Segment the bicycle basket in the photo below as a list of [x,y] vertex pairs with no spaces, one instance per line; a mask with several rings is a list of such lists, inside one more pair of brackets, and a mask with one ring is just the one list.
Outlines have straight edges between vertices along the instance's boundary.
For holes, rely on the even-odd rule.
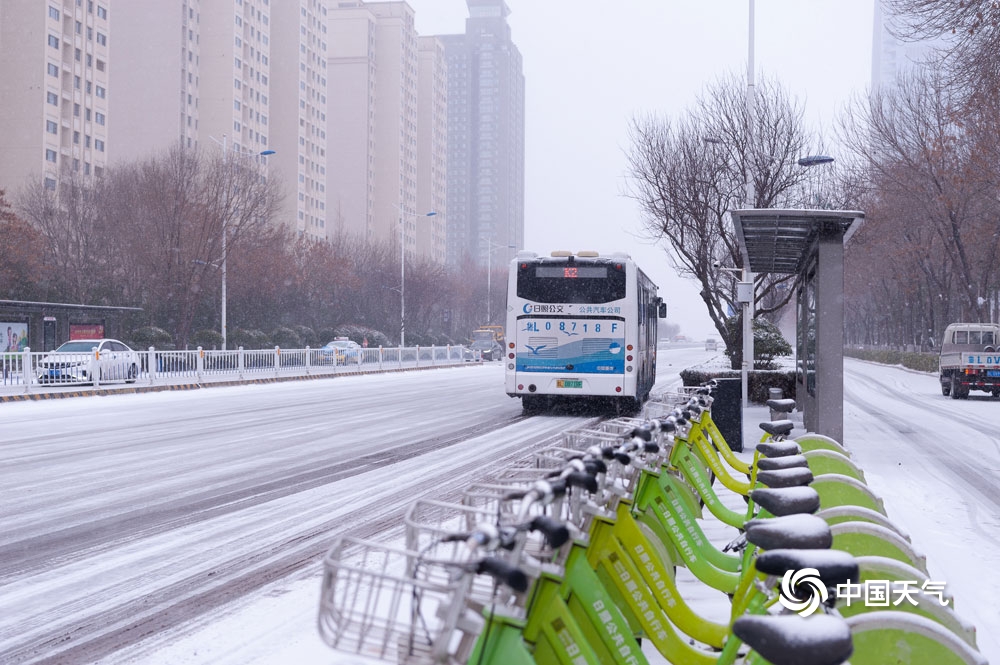
[[475,635],[462,635],[455,625],[476,626],[476,621],[459,621],[465,616],[464,591],[470,576],[456,576],[454,566],[442,561],[421,559],[415,552],[349,537],[340,537],[324,558],[324,571],[317,626],[324,642],[333,649],[383,661],[409,665],[425,665],[457,662],[453,656],[459,644],[469,642]]

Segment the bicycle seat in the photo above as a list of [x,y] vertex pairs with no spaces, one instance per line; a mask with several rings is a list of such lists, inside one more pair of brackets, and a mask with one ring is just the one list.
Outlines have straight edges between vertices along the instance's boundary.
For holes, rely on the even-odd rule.
[[795,514],[785,516],[766,518],[756,518],[745,523],[744,530],[748,541],[764,550],[783,549],[829,549],[832,545],[832,535],[829,525],[821,518],[807,514]]
[[773,665],[800,665],[805,662],[814,665],[834,665],[845,662],[854,651],[849,625],[840,617],[824,614],[813,615],[807,618],[794,614],[784,615],[750,615],[738,617],[733,625],[733,634]]
[[813,474],[808,468],[794,467],[785,469],[773,470],[768,471],[764,470],[759,471],[757,475],[757,481],[770,488],[784,488],[808,485],[813,481]]
[[775,411],[785,413],[789,413],[795,409],[796,403],[795,399],[770,399],[765,403],[769,408]]
[[820,497],[814,488],[803,486],[798,487],[778,488],[764,488],[751,490],[749,494],[752,500],[763,509],[775,516],[781,516],[795,514],[811,514],[820,509]]
[[801,454],[802,450],[797,442],[784,440],[786,441],[770,441],[757,444],[756,449],[759,452],[765,457],[772,458],[784,456]]
[[795,571],[808,568],[816,570],[820,579],[828,589],[834,589],[839,585],[859,581],[859,565],[855,557],[847,552],[836,550],[775,549],[760,553],[755,560],[755,566],[757,570],[768,575],[783,576],[788,571]]
[[770,471],[789,468],[808,467],[808,463],[806,457],[801,455],[791,455],[774,458],[762,458],[758,460],[758,469]]
[[772,436],[786,436],[791,433],[795,426],[794,422],[790,420],[778,420],[774,421],[770,421],[759,423],[760,428]]

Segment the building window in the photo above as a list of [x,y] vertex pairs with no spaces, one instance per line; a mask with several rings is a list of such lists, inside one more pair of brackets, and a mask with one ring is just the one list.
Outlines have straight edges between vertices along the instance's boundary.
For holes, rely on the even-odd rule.
[[81,89],[81,85],[82,81],[81,77],[75,74],[74,79],[74,88],[78,90]]
[[99,5],[97,8],[97,15],[98,17],[103,19],[107,19],[107,9]]
[[52,63],[48,63],[47,67],[47,71],[50,76],[57,77],[59,76],[59,70],[58,66]]
[[53,92],[47,92],[47,103],[49,104],[58,106],[58,95]]
[[105,70],[105,63],[102,59],[97,59],[96,62],[96,69],[99,71],[104,72]]
[[106,124],[106,117],[103,113],[99,112],[95,112],[95,122],[102,126]]
[[56,122],[50,120],[46,120],[46,132],[53,134],[58,134],[58,126]]
[[85,135],[84,140],[84,144],[85,148],[90,148],[91,146],[91,136],[89,135]]
[[106,45],[107,43],[107,37],[103,33],[99,32],[97,34],[97,40],[98,44],[102,45]]
[[47,176],[44,180],[44,185],[45,189],[50,190],[55,190],[56,186],[56,180]]
[[103,87],[97,84],[96,89],[96,96],[102,99],[106,97],[106,89]]
[[48,14],[50,18],[57,20],[60,18],[60,13],[58,9],[50,6],[48,9]]
[[95,149],[100,152],[104,152],[105,150],[105,144],[103,140],[99,139],[95,139]]
[[48,45],[58,50],[59,46],[59,38],[53,35],[48,35]]
[[80,108],[81,110],[80,104],[76,103],[74,103],[74,108],[73,113],[74,117],[79,117],[80,115]]
[[55,150],[49,149],[45,149],[45,160],[54,163],[57,161],[57,154]]

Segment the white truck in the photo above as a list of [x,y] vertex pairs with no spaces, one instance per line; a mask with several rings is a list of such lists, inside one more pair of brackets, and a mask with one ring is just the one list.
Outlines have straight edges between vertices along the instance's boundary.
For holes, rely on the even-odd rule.
[[966,399],[972,389],[990,393],[995,397],[1000,396],[1000,324],[992,323],[952,323],[946,327],[940,351],[939,372],[942,394],[957,399]]

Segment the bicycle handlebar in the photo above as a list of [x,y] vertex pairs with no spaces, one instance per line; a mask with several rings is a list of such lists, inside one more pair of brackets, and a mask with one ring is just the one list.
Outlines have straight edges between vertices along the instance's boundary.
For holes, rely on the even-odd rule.
[[529,583],[528,576],[514,565],[500,559],[487,557],[480,560],[475,564],[474,572],[478,574],[488,574],[495,580],[509,587],[517,592],[522,593],[527,590]]

